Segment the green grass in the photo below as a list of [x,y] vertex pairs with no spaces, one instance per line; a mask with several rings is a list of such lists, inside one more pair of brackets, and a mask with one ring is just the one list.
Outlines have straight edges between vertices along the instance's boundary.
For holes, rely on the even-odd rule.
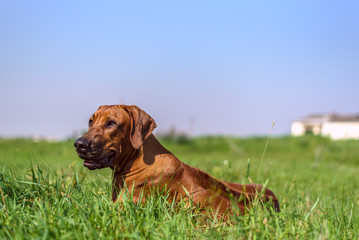
[[161,139],[162,144],[183,161],[207,172],[216,177],[229,181],[243,183],[255,182],[263,184],[268,180],[267,187],[274,191],[279,199],[282,210],[279,214],[257,206],[246,216],[233,216],[230,221],[225,222],[205,217],[183,203],[175,205],[166,201],[166,192],[154,192],[145,204],[134,205],[130,200],[115,204],[111,202],[111,173],[109,169],[90,171],[83,167],[73,148],[73,141],[67,141],[52,143],[42,141],[38,142],[22,139],[0,139],[0,239],[100,239],[222,239],[359,239],[359,141],[331,141],[325,138],[308,136],[299,138],[283,137],[270,139],[266,153],[261,164],[261,160],[267,138],[252,138],[244,139],[223,137],[183,138],[174,139],[168,138]]

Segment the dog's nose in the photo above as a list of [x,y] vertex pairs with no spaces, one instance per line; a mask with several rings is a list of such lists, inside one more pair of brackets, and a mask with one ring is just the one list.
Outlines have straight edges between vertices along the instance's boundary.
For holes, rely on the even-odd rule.
[[84,152],[89,148],[90,144],[89,140],[85,138],[82,137],[78,139],[74,142],[74,145],[77,151]]

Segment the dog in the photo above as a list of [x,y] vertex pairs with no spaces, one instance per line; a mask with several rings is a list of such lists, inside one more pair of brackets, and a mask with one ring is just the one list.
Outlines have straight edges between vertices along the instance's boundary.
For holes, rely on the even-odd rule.
[[163,147],[152,133],[157,126],[152,117],[135,105],[103,105],[89,118],[89,129],[84,135],[76,140],[74,144],[79,157],[84,160],[83,165],[91,170],[110,167],[113,171],[112,198],[114,202],[123,200],[123,193],[122,189],[126,186],[134,202],[145,201],[146,197],[142,194],[152,187],[162,188],[165,186],[168,191],[170,200],[178,201],[182,199],[189,200],[203,211],[213,211],[219,216],[223,216],[233,211],[233,202],[237,205],[240,214],[244,214],[249,208],[254,199],[257,199],[260,192],[264,195],[258,199],[263,203],[269,201],[276,211],[280,210],[277,198],[272,191],[257,184],[249,184],[245,185],[219,180],[200,170],[184,163]]

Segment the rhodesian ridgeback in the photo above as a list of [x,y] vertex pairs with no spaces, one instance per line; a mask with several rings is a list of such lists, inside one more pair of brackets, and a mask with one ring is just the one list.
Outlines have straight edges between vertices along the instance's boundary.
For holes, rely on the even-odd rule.
[[147,113],[136,106],[118,105],[107,105],[99,107],[89,120],[89,130],[74,143],[78,156],[84,160],[83,165],[91,170],[109,167],[113,170],[113,201],[121,201],[124,186],[126,186],[134,202],[143,201],[146,197],[139,197],[151,187],[166,187],[171,199],[177,201],[189,199],[194,204],[204,211],[212,210],[221,216],[233,210],[233,203],[237,204],[241,214],[245,213],[253,200],[258,197],[258,193],[262,191],[261,202],[271,201],[275,210],[279,211],[279,204],[275,195],[268,189],[264,189],[261,185],[253,184],[243,185],[219,180],[200,170],[185,164],[160,144],[152,133],[156,127],[156,123]]

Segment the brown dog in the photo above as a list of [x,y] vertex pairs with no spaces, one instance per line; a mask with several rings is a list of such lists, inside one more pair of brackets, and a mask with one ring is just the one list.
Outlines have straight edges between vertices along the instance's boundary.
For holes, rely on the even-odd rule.
[[[91,170],[109,167],[113,170],[113,201],[121,200],[120,190],[126,185],[133,197],[133,201],[137,202],[142,192],[151,187],[166,187],[172,200],[191,198],[191,202],[204,209],[212,209],[222,216],[231,209],[232,202],[237,202],[240,212],[244,213],[249,205],[262,189],[262,186],[253,184],[245,185],[231,183],[219,180],[196,168],[188,166],[182,162],[160,144],[152,133],[156,126],[155,121],[146,113],[136,106],[116,105],[102,106],[90,118],[88,132],[74,142],[75,147],[80,158],[84,159],[84,166]],[[273,192],[265,188],[263,201],[272,201],[275,209],[279,212],[279,204]]]

